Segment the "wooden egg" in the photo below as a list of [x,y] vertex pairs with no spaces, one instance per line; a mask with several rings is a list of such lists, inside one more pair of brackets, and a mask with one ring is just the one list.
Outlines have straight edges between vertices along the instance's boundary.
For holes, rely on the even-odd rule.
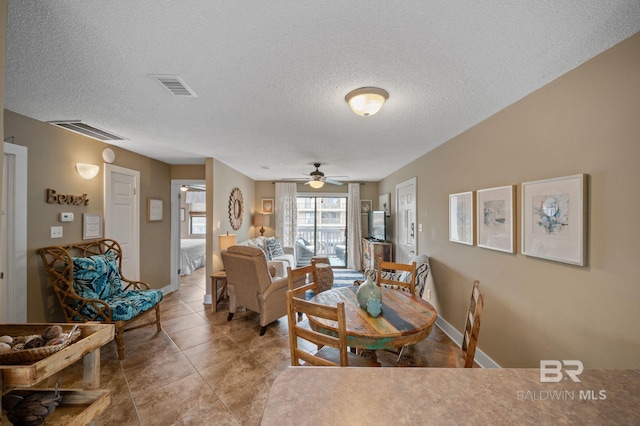
[[42,336],[45,341],[48,341],[57,337],[62,333],[62,328],[58,325],[54,325],[48,327],[43,331]]
[[7,343],[3,342],[0,342],[0,353],[6,353],[11,351],[12,350],[11,346]]

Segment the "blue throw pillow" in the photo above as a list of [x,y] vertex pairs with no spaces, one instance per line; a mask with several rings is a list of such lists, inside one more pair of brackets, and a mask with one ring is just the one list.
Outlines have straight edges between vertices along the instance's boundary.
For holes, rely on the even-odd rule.
[[271,238],[267,238],[266,241],[266,247],[269,254],[269,258],[272,259],[285,254],[281,246],[279,239],[277,237],[273,237]]
[[115,253],[110,251],[103,255],[95,255],[83,258],[72,258],[74,271],[73,272],[74,279],[73,286],[75,292],[80,296],[84,298],[103,300],[119,292],[122,288],[121,277],[119,272]]

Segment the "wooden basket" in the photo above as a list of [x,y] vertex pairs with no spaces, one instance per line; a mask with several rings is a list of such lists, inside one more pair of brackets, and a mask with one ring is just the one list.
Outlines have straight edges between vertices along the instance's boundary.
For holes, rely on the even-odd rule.
[[29,363],[38,361],[47,357],[65,348],[77,340],[81,333],[79,328],[72,333],[71,337],[58,345],[44,346],[36,348],[16,350],[6,353],[0,354],[0,365],[8,365]]

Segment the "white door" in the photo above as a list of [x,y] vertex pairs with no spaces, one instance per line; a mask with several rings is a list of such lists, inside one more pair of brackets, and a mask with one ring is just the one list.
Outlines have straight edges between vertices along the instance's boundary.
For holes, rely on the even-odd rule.
[[416,227],[416,178],[413,178],[396,185],[396,210],[397,214],[396,221],[396,245],[395,252],[396,262],[401,263],[409,263],[415,256],[417,252]]
[[27,321],[27,311],[26,246],[27,226],[26,222],[27,200],[27,148],[22,146],[4,142],[3,171],[3,194],[2,198],[1,235],[0,250],[2,254],[0,260],[0,322],[7,323],[23,323]]
[[139,251],[139,227],[140,207],[139,194],[137,189],[140,176],[139,171],[124,168],[105,163],[105,200],[104,204],[105,210],[105,237],[117,241],[121,246],[123,252],[122,265],[122,273],[124,277],[133,280],[140,280]]

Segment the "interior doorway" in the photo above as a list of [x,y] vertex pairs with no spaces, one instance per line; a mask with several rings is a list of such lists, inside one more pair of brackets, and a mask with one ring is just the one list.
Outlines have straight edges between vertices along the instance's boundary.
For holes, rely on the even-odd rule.
[[206,292],[206,249],[208,237],[206,231],[206,180],[184,180],[176,179],[171,181],[171,272],[171,288],[173,292],[179,290],[184,282],[189,283],[189,292],[198,292],[194,296],[206,304],[210,303],[210,296]]
[[4,142],[3,169],[3,181],[1,227],[0,286],[0,322],[7,323],[22,323],[27,322],[27,272],[26,251],[27,221],[26,217],[27,207],[27,147]]

